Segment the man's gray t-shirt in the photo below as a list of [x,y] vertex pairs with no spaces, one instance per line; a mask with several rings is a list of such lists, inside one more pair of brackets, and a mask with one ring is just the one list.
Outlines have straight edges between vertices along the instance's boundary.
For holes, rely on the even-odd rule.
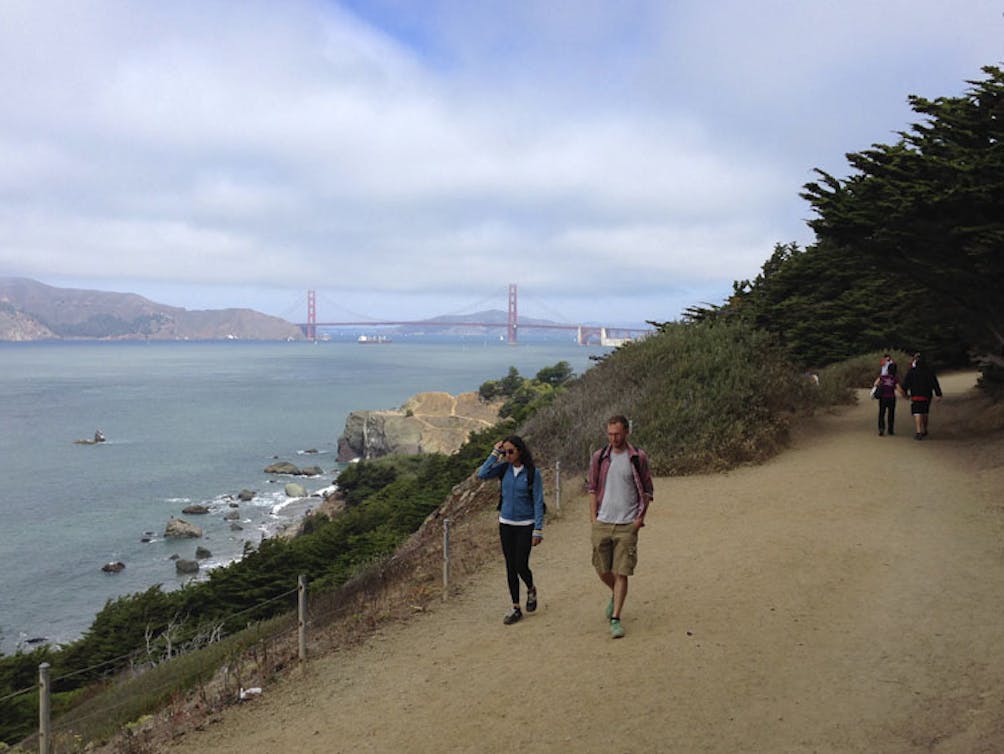
[[605,479],[603,495],[597,518],[600,522],[615,524],[632,523],[638,514],[638,494],[633,475],[633,471],[628,451],[620,452],[610,452],[609,465]]

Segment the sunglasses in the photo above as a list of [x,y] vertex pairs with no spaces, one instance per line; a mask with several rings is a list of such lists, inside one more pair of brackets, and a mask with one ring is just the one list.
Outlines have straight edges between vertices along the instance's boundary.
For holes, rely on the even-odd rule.
[[503,453],[506,455],[513,455],[517,453],[517,451],[514,447],[509,449],[503,449]]

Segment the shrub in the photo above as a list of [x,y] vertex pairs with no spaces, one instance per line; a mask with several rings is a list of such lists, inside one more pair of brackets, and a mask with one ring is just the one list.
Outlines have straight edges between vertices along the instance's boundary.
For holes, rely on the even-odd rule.
[[657,334],[617,349],[526,422],[523,430],[540,458],[560,459],[567,468],[584,469],[591,452],[605,444],[605,420],[613,414],[624,414],[632,420],[632,441],[648,451],[654,473],[674,474],[723,469],[773,456],[785,441],[790,413],[810,409],[816,401],[810,381],[791,365],[776,337],[741,322],[709,322],[696,324],[664,323]]
[[821,393],[820,400],[823,405],[844,404],[854,402],[854,389],[871,387],[880,370],[881,359],[887,353],[891,355],[896,363],[900,380],[904,377],[913,357],[902,351],[892,350],[870,352],[830,365],[820,370],[819,375]]

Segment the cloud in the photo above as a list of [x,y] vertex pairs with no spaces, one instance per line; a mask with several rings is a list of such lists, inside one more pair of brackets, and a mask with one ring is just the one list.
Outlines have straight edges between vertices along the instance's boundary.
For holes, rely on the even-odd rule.
[[986,0],[871,3],[721,2],[515,2],[502,5],[386,0],[133,3],[7,0],[0,16],[0,275],[24,275],[48,282],[172,296],[164,302],[198,308],[237,304],[274,311],[310,286],[385,316],[429,316],[437,311],[406,311],[441,301],[444,309],[500,291],[497,308],[504,308],[504,282],[512,280],[578,318],[594,314],[598,298],[617,302],[621,319],[673,318],[697,296],[728,295],[732,280],[753,275],[778,242],[811,242],[798,192],[816,166],[841,173],[844,153],[894,138],[911,120],[905,96],[955,94],[1000,54],[1001,13]]

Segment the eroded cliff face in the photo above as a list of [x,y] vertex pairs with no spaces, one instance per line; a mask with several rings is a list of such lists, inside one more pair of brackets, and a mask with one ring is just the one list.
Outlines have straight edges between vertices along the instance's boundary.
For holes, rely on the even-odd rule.
[[443,392],[425,392],[413,396],[399,409],[354,411],[347,418],[344,431],[339,441],[338,461],[349,461],[356,458],[368,459],[393,454],[410,455],[429,452],[452,453],[459,449],[471,431],[483,429],[496,423],[501,402],[485,403],[474,391],[456,396]]

